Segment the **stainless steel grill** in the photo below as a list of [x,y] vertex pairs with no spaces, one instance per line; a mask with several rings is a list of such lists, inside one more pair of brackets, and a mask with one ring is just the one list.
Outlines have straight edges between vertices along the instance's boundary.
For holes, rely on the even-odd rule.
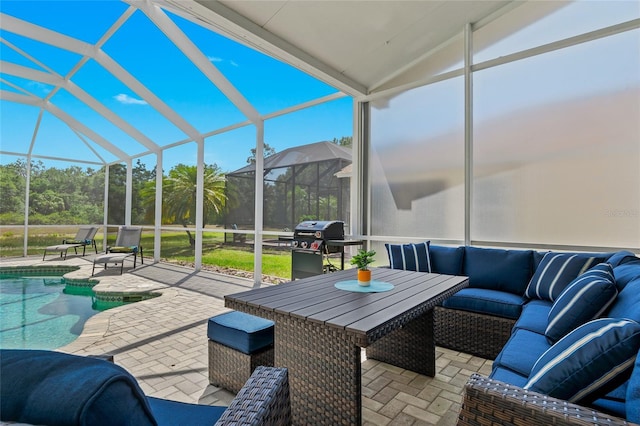
[[305,221],[300,223],[295,227],[292,245],[292,280],[321,274],[330,270],[337,269],[329,262],[326,266],[323,258],[331,253],[343,253],[344,246],[331,245],[331,241],[340,241],[344,240],[344,223],[341,221]]
[[323,252],[324,253],[334,253],[339,252],[339,247],[333,246],[327,244],[328,240],[344,240],[344,223],[341,221],[305,221],[298,224],[295,229],[292,245],[294,249],[303,249]]

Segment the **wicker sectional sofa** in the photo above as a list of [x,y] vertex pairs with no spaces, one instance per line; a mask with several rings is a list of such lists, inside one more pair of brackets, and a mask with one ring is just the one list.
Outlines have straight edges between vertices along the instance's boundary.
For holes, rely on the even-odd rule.
[[[468,247],[449,247],[429,245],[429,266],[432,272],[468,276],[471,284],[434,309],[434,330],[437,345],[495,360],[490,378],[474,375],[467,384],[459,424],[469,425],[520,424],[624,424],[628,421],[640,423],[640,357],[636,358],[640,342],[640,258],[628,251],[612,253],[567,253]],[[580,381],[590,374],[590,367],[607,365],[608,357],[618,349],[626,360],[623,366],[616,364],[615,378],[597,386]],[[600,344],[601,334],[608,339],[604,348]],[[591,276],[594,286],[581,284]],[[573,387],[577,387],[576,393],[564,395]]]

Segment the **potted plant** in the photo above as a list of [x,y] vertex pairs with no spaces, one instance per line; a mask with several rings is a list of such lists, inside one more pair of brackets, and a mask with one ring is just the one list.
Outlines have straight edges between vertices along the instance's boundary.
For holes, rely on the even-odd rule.
[[362,286],[369,286],[371,279],[371,272],[368,268],[368,265],[374,262],[374,257],[376,253],[374,250],[368,251],[364,249],[360,249],[356,255],[351,258],[351,264],[356,265],[357,269],[358,279],[358,284]]

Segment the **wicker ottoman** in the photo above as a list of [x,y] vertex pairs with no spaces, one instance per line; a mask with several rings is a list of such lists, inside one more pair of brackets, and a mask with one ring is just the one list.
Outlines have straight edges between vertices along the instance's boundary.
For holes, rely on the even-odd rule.
[[273,348],[274,330],[274,322],[241,312],[233,311],[209,319],[208,324],[209,381],[212,385],[224,388],[236,394],[243,386],[258,365],[273,366],[274,352]]

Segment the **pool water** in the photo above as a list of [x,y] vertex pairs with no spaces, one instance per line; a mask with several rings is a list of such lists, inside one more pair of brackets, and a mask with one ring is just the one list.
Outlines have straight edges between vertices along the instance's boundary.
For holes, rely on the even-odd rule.
[[66,345],[74,341],[81,333],[86,320],[100,311],[93,308],[92,291],[85,295],[70,294],[64,293],[65,285],[62,277],[0,277],[0,348],[55,349]]

